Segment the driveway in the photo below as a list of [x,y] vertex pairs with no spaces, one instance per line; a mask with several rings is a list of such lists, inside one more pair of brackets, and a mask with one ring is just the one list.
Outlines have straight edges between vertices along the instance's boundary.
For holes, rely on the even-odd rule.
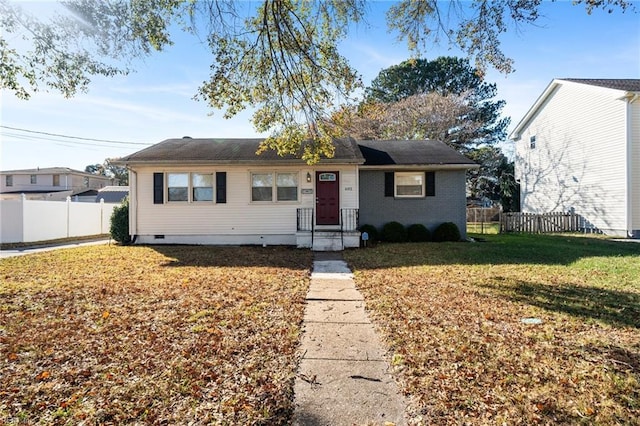
[[42,252],[70,248],[93,245],[107,244],[111,241],[108,239],[101,240],[72,242],[61,244],[42,246],[24,247],[12,249],[0,250],[0,259]]

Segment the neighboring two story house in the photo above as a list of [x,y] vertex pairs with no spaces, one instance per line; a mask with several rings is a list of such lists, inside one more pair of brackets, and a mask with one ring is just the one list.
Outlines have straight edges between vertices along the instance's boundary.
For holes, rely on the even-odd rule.
[[97,175],[62,167],[42,168],[4,171],[0,171],[0,196],[4,199],[18,198],[23,194],[30,199],[63,200],[68,196],[86,195],[88,191],[93,191],[93,201],[98,190],[104,187],[117,184],[115,179],[105,176]]
[[554,79],[544,91],[510,135],[515,144],[516,152],[515,172],[521,188],[521,208],[523,212],[538,213],[572,211],[582,216],[586,224],[608,235],[640,238],[640,79]]

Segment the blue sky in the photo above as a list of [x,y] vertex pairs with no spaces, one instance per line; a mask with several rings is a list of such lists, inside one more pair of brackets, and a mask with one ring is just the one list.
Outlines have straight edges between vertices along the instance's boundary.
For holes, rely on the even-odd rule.
[[[157,53],[136,65],[137,72],[125,77],[95,78],[88,92],[67,100],[57,93],[38,92],[28,101],[19,100],[7,91],[2,91],[0,123],[4,126],[62,135],[134,143],[122,144],[76,140],[0,128],[0,170],[60,166],[83,170],[86,165],[100,163],[106,158],[123,156],[164,139],[188,135],[194,137],[258,137],[250,122],[251,111],[246,111],[230,120],[223,119],[221,111],[212,111],[204,102],[192,100],[199,84],[207,79],[211,57],[206,48],[193,38],[181,36],[174,47],[165,52]],[[512,118],[512,129],[553,78],[640,78],[640,2],[636,2],[639,13],[607,13],[599,10],[588,16],[582,6],[572,6],[568,0],[553,3],[543,2],[540,11],[541,17],[535,26],[527,26],[503,35],[502,44],[504,52],[515,61],[515,72],[505,75],[491,69],[485,79],[498,85],[498,99],[505,99],[504,115]],[[368,25],[359,24],[339,48],[360,73],[365,84],[369,84],[381,69],[397,64],[410,57],[406,47],[386,31],[382,13],[391,3],[377,2],[370,6],[372,14],[368,18]],[[430,60],[442,55],[461,55],[446,45],[427,50],[423,56]]]

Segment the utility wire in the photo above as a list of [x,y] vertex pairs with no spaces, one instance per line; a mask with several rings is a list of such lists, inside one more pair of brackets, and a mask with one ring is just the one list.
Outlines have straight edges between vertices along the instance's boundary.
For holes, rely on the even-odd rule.
[[101,139],[92,138],[88,138],[73,136],[52,133],[32,130],[12,127],[3,125],[0,125],[1,128],[24,132],[65,138],[81,140],[99,142],[104,142],[113,144],[136,145],[148,146],[152,144],[149,143],[141,143],[120,141]]

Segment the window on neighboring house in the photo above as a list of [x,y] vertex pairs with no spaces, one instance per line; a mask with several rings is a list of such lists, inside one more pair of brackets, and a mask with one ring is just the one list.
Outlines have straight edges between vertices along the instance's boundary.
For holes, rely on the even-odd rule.
[[188,201],[189,191],[189,173],[169,173],[167,176],[167,191],[168,201],[172,202],[179,201]]
[[31,175],[30,176],[30,183],[33,184],[37,184],[37,175],[33,174]]
[[9,186],[13,186],[13,176],[11,175],[6,175],[5,178],[5,185],[9,187]]
[[60,186],[60,175],[55,174],[54,176],[53,174],[53,186]]
[[397,172],[395,175],[395,197],[424,197],[425,193],[424,188],[425,190],[425,176],[424,172]]
[[276,173],[277,191],[277,201],[297,201],[298,197],[298,177],[297,173]]
[[209,174],[191,173],[192,197],[192,201],[213,201],[213,174]]
[[535,135],[530,137],[530,147],[531,149],[535,149],[536,147],[536,137]]

